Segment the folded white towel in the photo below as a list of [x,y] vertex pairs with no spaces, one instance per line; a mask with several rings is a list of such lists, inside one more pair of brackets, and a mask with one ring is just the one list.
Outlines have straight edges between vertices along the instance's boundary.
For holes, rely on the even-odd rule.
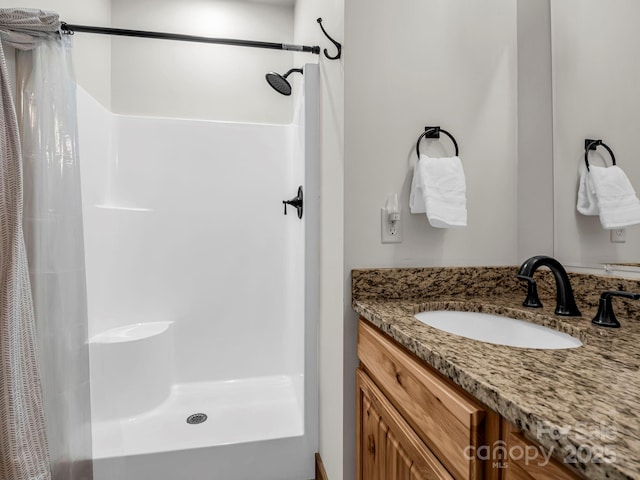
[[467,225],[466,195],[466,183],[463,168],[459,157],[432,158],[422,154],[415,167],[410,198],[410,209],[412,213],[426,213],[429,222],[433,227],[440,228],[463,227]]
[[579,168],[579,184],[577,204],[577,211],[584,215],[591,216],[599,215],[599,210],[595,190],[588,171],[584,163],[581,160]]
[[415,164],[409,200],[410,213],[415,214],[422,214],[426,213],[426,208],[423,193],[423,182],[421,176],[420,170],[418,167],[419,159]]
[[601,225],[605,229],[614,229],[623,228],[640,223],[640,202],[628,178],[619,166],[601,167],[591,165],[588,175],[592,183],[599,211]]

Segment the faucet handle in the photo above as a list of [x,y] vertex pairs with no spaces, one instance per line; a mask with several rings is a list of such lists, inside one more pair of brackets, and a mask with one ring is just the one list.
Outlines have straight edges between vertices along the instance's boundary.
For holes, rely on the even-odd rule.
[[624,291],[608,291],[602,293],[599,300],[599,305],[597,314],[592,320],[593,324],[604,327],[616,328],[620,328],[621,325],[617,319],[613,310],[611,298],[616,296],[619,297],[629,298],[635,300],[640,299],[640,295]]
[[536,281],[532,278],[524,275],[517,275],[517,278],[521,280],[526,280],[528,283],[527,296],[522,305],[526,307],[537,308],[542,308],[543,306],[539,298],[537,290],[537,285]]
[[287,215],[287,205],[290,205],[296,208],[298,217],[301,219],[303,215],[303,187],[299,186],[297,193],[297,196],[289,200],[283,200],[282,202],[284,206],[284,215]]

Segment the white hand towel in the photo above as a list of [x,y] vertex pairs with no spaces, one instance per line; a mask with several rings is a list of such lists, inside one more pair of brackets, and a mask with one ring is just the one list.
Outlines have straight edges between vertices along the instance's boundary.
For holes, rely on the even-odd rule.
[[640,223],[640,202],[629,180],[623,170],[619,166],[601,167],[591,165],[589,175],[592,181],[599,210],[601,224],[604,229],[614,229],[623,228]]
[[419,159],[415,164],[412,182],[409,201],[410,212],[413,214],[422,214],[426,213],[426,208],[423,193],[423,184],[420,171],[418,167]]
[[428,220],[433,227],[442,228],[463,227],[467,225],[466,195],[466,183],[462,164],[458,156],[443,158],[432,158],[422,154],[416,166],[419,171],[417,180],[421,182],[421,188]]
[[580,174],[577,204],[577,211],[584,215],[591,216],[599,215],[599,209],[594,187],[589,172],[586,168],[585,164],[581,160],[579,170],[579,176]]

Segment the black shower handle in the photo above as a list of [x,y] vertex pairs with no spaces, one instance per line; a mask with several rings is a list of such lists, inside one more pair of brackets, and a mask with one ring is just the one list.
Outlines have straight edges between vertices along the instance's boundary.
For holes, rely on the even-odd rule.
[[298,218],[302,219],[303,213],[303,190],[302,186],[299,186],[297,196],[289,200],[283,200],[282,202],[284,205],[284,214],[287,215],[287,205],[291,205],[297,209]]

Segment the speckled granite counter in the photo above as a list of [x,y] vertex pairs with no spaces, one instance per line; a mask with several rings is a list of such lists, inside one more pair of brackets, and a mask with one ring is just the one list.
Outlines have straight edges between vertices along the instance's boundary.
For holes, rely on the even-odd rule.
[[[555,284],[549,272],[538,271],[536,277],[544,309],[529,309],[521,306],[527,286],[515,278],[517,267],[479,267],[475,268],[420,268],[353,270],[352,289],[354,310],[489,407],[525,431],[530,438],[553,450],[556,457],[562,460],[567,455],[576,461],[575,468],[589,479],[640,479],[640,302],[615,300],[614,310],[623,327],[619,329],[606,329],[593,326],[590,322],[597,309],[597,301],[602,291],[621,289],[640,293],[640,281],[570,273],[575,296],[584,317],[560,317],[555,315]],[[580,338],[585,345],[576,349],[556,350],[533,350],[489,344],[460,337],[427,326],[412,316],[419,311],[439,309],[478,311],[505,315],[547,325]]]

